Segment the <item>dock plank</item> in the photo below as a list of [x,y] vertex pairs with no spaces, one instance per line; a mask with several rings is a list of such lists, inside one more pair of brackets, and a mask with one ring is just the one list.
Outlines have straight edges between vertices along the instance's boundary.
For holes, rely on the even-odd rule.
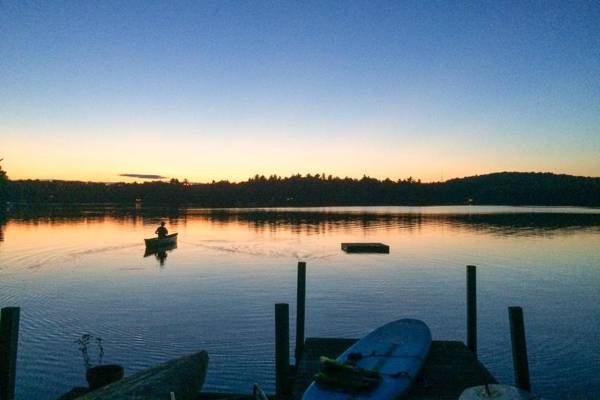
[[[464,343],[456,341],[434,341],[422,373],[421,377],[411,391],[406,400],[445,400],[456,399],[465,388],[486,383],[497,383],[496,380],[468,349]],[[355,339],[308,338],[305,343],[303,355],[299,363],[293,385],[293,397],[300,400],[303,393],[312,381],[313,377],[320,369],[319,357],[323,355],[328,357],[336,358],[358,340]]]

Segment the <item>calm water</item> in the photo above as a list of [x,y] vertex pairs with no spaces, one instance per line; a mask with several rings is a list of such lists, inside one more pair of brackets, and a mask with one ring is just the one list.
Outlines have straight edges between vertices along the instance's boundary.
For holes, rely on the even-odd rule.
[[[308,265],[307,298],[307,336],[360,337],[376,327],[397,318],[414,317],[426,321],[436,339],[465,340],[465,264],[478,265],[480,358],[500,381],[510,383],[513,378],[507,312],[507,305],[524,306],[533,388],[549,398],[600,398],[600,210],[569,208],[453,207],[379,207],[253,210],[179,210],[95,208],[14,213],[0,222],[0,306],[22,306],[17,391],[19,399],[53,399],[76,385],[85,385],[83,362],[74,342],[83,332],[103,337],[106,361],[124,364],[127,374],[177,356],[202,349],[208,350],[211,360],[205,389],[247,392],[255,381],[273,391],[274,326],[273,303],[289,301],[294,325],[296,262],[303,259]],[[163,266],[153,254],[145,258],[142,238],[151,236],[160,218],[167,219],[169,228],[180,233],[178,248],[168,253]],[[346,255],[338,249],[342,241],[382,241],[392,246],[390,255]]]

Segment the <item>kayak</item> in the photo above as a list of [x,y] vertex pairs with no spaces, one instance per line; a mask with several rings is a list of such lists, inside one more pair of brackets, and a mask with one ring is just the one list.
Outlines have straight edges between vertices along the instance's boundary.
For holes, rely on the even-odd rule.
[[460,396],[458,400],[485,400],[483,399],[494,400],[543,400],[541,397],[534,395],[529,392],[512,386],[497,384],[491,384],[487,386],[477,386],[465,389]]
[[[369,381],[374,379],[369,376],[377,376],[379,381],[372,388],[358,392],[351,392],[323,384],[324,379],[316,379],[321,383],[313,382],[303,395],[303,400],[344,400],[348,399],[359,400],[383,400],[394,399],[407,393],[418,377],[427,357],[431,344],[431,332],[424,322],[414,319],[402,319],[387,324],[375,330],[353,345],[337,358],[337,362],[346,364],[350,361],[355,368],[363,375],[363,380]],[[326,370],[317,376],[317,378],[327,376]],[[349,382],[340,382],[342,386]]]
[[160,247],[169,246],[177,243],[177,237],[178,233],[174,233],[161,238],[158,237],[154,238],[144,239],[146,247],[154,247],[152,248]]
[[122,400],[133,399],[156,400],[167,400],[176,396],[176,400],[196,400],[205,380],[208,364],[208,356],[205,350],[191,355],[172,360],[140,372],[108,385],[90,392],[77,400]]

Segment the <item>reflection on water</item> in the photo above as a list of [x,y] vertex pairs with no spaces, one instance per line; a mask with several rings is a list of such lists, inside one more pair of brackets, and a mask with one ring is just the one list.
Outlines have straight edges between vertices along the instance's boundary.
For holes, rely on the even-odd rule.
[[164,246],[151,248],[146,247],[143,257],[154,256],[159,262],[162,268],[165,264],[166,260],[168,256],[168,252],[172,251],[177,248],[177,244],[172,244]]
[[[201,348],[209,351],[211,358],[206,389],[249,392],[253,381],[273,389],[273,303],[294,301],[297,259],[308,262],[307,303],[307,335],[357,337],[386,322],[403,316],[425,319],[436,339],[461,340],[465,339],[464,266],[478,264],[480,358],[502,382],[513,382],[506,306],[523,305],[525,312],[533,387],[550,398],[586,398],[600,393],[600,379],[590,366],[600,364],[600,344],[590,338],[600,337],[600,291],[600,210],[575,208],[487,207],[369,207],[289,209],[232,209],[228,210],[90,207],[82,208],[14,209],[0,224],[0,306],[21,305],[22,319],[17,389],[19,398],[52,399],[76,385],[85,384],[77,347],[72,344],[84,332],[102,337],[106,352],[105,361],[122,363],[128,373]],[[166,220],[170,231],[179,231],[178,247],[147,253],[142,239],[151,235],[160,220]],[[390,255],[359,255],[340,252],[340,242],[373,240],[391,245]]]
[[[532,235],[549,233],[560,230],[562,235],[565,230],[579,231],[587,228],[600,229],[600,209],[557,207],[539,207],[445,206],[443,207],[344,207],[288,208],[226,209],[161,208],[120,207],[27,209],[19,209],[11,214],[12,219],[35,225],[46,223],[54,225],[75,222],[100,222],[109,221],[133,225],[153,223],[165,219],[171,224],[185,225],[189,218],[219,225],[236,224],[247,225],[259,231],[283,229],[298,233],[316,234],[332,230],[353,228],[372,229],[398,229],[407,230],[420,229],[423,224],[446,224],[452,226],[462,226],[474,230],[483,230],[491,233]],[[3,221],[0,215],[0,227]]]

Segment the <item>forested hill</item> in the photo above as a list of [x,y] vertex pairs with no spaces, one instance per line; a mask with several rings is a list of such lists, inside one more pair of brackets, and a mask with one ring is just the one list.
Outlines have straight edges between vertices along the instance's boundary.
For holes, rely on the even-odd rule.
[[504,172],[449,180],[445,182],[423,183],[411,179],[394,181],[369,178],[355,179],[316,175],[281,177],[256,176],[244,182],[234,183],[223,181],[204,184],[190,184],[173,180],[168,182],[120,183],[113,184],[69,181],[11,180],[2,182],[5,200],[18,203],[122,203],[130,205],[138,200],[147,205],[192,205],[210,207],[303,206],[398,205],[445,205],[468,204],[507,205],[559,205],[600,206],[600,178],[595,178],[539,173]]

